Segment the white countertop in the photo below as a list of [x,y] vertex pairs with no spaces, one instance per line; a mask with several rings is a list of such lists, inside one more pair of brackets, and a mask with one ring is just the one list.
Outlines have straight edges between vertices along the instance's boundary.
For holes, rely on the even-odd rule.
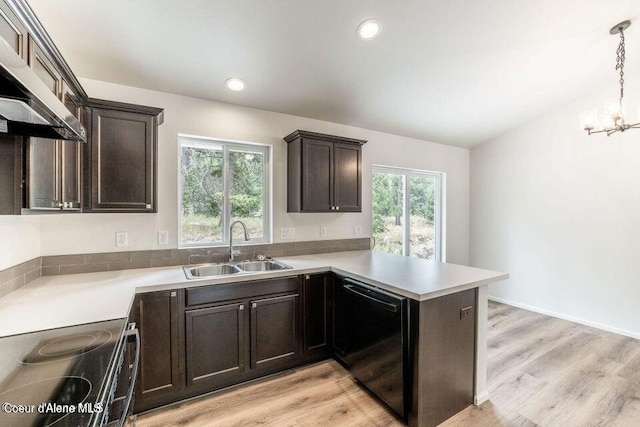
[[193,280],[187,280],[181,267],[167,267],[42,277],[0,299],[0,337],[46,329],[127,317],[134,297],[136,293],[270,278],[329,271],[348,276],[416,300],[426,300],[507,279],[509,274],[458,265],[369,251],[352,251],[345,252],[277,258],[294,269],[241,274]]

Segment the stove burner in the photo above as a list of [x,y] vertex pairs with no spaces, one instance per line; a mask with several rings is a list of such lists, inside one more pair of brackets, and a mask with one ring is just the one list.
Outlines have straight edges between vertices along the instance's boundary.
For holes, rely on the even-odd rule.
[[92,389],[91,382],[85,378],[76,376],[65,376],[46,379],[17,387],[0,394],[0,402],[9,402],[14,405],[35,405],[36,409],[30,413],[7,413],[2,415],[3,425],[17,425],[50,426],[57,423],[66,417],[71,416],[71,419],[66,419],[64,425],[74,425],[73,418],[78,416],[78,413],[47,411],[46,407],[38,411],[38,405],[52,403],[59,405],[69,405],[77,408],[79,404],[84,402],[90,394]]
[[50,338],[41,342],[33,349],[21,355],[17,360],[23,364],[34,364],[51,363],[73,358],[77,357],[95,350],[108,343],[112,337],[112,332],[105,330],[91,330],[76,334],[63,335]]
[[53,340],[39,348],[38,353],[43,356],[57,356],[71,354],[77,355],[79,350],[81,351],[92,344],[97,340],[96,336],[90,335],[73,335],[59,338]]

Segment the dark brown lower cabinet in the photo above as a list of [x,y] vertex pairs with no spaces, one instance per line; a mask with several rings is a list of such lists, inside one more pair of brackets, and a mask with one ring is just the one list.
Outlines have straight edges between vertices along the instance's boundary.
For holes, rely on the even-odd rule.
[[140,356],[140,363],[136,382],[134,411],[139,412],[164,403],[183,388],[183,380],[180,367],[181,342],[179,309],[183,291],[158,291],[160,292],[145,293],[137,295],[133,307],[132,317],[138,326],[141,341]]
[[316,355],[320,357],[327,355],[330,350],[330,330],[331,326],[330,317],[331,289],[332,275],[325,273],[319,274],[305,275],[303,279],[303,320],[304,324],[303,343],[303,350],[305,357]]
[[348,334],[349,329],[345,327],[348,321],[348,316],[346,304],[346,297],[342,280],[334,280],[332,288],[333,290],[332,295],[331,326],[331,341],[334,357],[347,366],[346,357],[346,353],[348,349],[348,343],[349,339]]
[[[473,403],[474,389],[476,289],[469,290],[424,301],[410,301],[410,344],[413,363],[412,390],[412,409],[409,415],[409,425],[424,427],[436,426]],[[470,315],[462,315],[463,310]]]
[[[142,341],[140,366],[136,386],[134,412],[139,412],[234,385],[332,356],[340,360],[351,343],[345,323],[349,318],[340,279],[334,281],[331,273],[187,288],[183,290],[139,294],[135,300],[131,317],[138,325]],[[409,364],[405,405],[410,406],[408,420],[410,426],[435,426],[473,403],[475,354],[476,290],[472,289],[425,301],[409,300]]]
[[136,387],[134,413],[139,412],[257,378],[293,367],[305,362],[302,356],[301,279],[298,275],[273,279],[187,288],[186,290],[156,292],[138,295],[134,303],[134,319],[139,325],[142,342],[140,368]]
[[264,368],[274,365],[283,365],[300,357],[300,343],[299,296],[298,293],[251,300],[251,369]]
[[241,302],[185,311],[186,372],[187,376],[187,386],[198,384],[208,384],[214,387],[239,377],[245,371],[245,345],[247,341],[245,327],[245,303]]

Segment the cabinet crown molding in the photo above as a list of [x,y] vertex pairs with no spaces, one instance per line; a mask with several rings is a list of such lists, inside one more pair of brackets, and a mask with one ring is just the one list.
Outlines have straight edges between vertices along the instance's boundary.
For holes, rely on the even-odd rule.
[[100,109],[106,109],[114,111],[118,111],[145,114],[151,116],[157,117],[157,124],[158,126],[162,124],[164,120],[164,109],[155,107],[139,105],[107,100],[92,98],[87,98],[84,105],[91,108]]
[[358,139],[343,137],[339,136],[331,135],[308,131],[301,130],[297,130],[282,138],[288,143],[289,143],[299,138],[310,138],[318,140],[324,140],[334,142],[355,144],[362,145],[368,141]]

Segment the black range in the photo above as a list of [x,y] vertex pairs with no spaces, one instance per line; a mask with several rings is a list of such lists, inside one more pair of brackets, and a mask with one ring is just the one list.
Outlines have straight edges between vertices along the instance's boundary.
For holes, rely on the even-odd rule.
[[104,425],[108,417],[106,413],[117,375],[122,363],[126,319],[111,320],[10,336],[0,338],[0,426],[83,426]]

